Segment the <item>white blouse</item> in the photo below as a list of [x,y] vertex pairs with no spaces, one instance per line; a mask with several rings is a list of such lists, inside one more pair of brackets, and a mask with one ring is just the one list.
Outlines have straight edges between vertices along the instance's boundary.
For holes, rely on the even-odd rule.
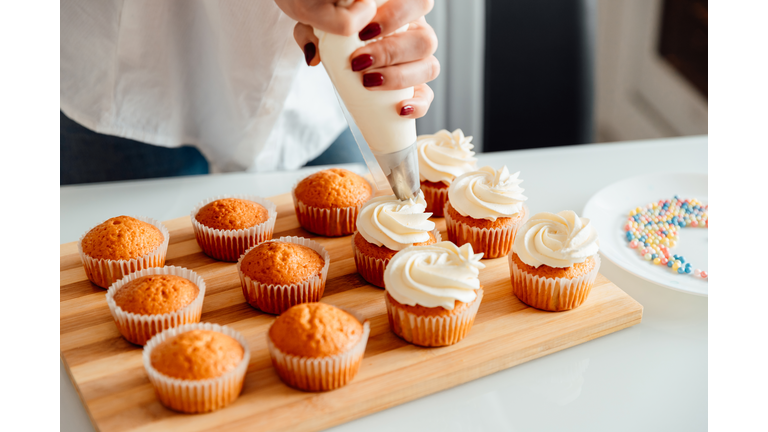
[[212,171],[265,171],[298,168],[324,151],[347,125],[323,68],[306,66],[301,49],[296,44],[292,35],[295,22],[281,11],[272,0],[61,0],[60,106],[65,115],[94,131],[167,147],[176,147],[187,144],[196,146],[209,160]]

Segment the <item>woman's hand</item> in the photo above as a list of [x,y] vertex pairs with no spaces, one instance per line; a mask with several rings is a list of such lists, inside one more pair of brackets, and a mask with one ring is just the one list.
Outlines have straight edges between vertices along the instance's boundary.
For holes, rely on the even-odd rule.
[[[299,22],[294,29],[294,37],[304,52],[307,65],[314,66],[320,63],[321,56],[317,49],[318,41],[314,34],[314,28],[338,34],[349,35],[357,31],[361,40],[369,40],[388,35],[353,52],[349,59],[352,70],[363,72],[363,85],[370,90],[391,90],[414,86],[414,97],[400,102],[396,108],[401,116],[416,119],[425,115],[435,95],[426,83],[438,77],[440,69],[439,61],[433,55],[437,48],[437,39],[433,29],[427,23],[423,16],[433,8],[433,0],[389,0],[377,10],[371,0],[357,0],[348,8],[337,6],[330,0],[275,0],[281,9]],[[396,34],[391,33],[407,24],[407,30]]]

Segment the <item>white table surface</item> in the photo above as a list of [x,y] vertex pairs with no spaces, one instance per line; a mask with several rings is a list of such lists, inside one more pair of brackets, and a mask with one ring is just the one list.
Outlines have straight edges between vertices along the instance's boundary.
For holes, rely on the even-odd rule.
[[[641,324],[438,393],[335,427],[331,431],[420,431],[424,430],[461,431],[533,430],[542,431],[702,431],[707,429],[708,377],[708,299],[674,291],[650,283],[632,275],[603,258],[601,272],[645,307]],[[479,165],[506,166],[512,171],[520,171],[531,212],[570,210],[581,212],[588,199],[601,188],[621,179],[651,172],[708,172],[707,136],[691,137],[480,154]],[[293,183],[307,172],[301,171],[261,174],[241,173],[61,187],[61,243],[76,241],[85,230],[103,220],[121,214],[150,216],[161,221],[187,215],[195,204],[206,197],[227,193],[248,193],[267,196],[289,192]],[[94,430],[61,364],[61,431]],[[364,174],[364,166],[347,167]]]

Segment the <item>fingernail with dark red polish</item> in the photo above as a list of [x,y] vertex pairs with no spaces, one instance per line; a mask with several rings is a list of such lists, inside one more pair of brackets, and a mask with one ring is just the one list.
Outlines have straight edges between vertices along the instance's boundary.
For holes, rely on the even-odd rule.
[[414,112],[414,108],[408,104],[401,109],[400,114],[402,116],[407,116],[413,113]]
[[382,31],[381,25],[377,23],[369,23],[364,29],[359,32],[359,36],[360,40],[365,41],[376,37],[380,35]]
[[372,87],[381,86],[384,81],[384,76],[380,73],[369,73],[363,75],[363,83],[365,87]]
[[305,58],[307,65],[310,65],[311,61],[312,61],[316,54],[316,47],[314,43],[310,42],[304,45],[304,52]]
[[372,56],[368,54],[361,54],[353,59],[351,63],[351,67],[353,71],[360,71],[372,66],[374,60]]

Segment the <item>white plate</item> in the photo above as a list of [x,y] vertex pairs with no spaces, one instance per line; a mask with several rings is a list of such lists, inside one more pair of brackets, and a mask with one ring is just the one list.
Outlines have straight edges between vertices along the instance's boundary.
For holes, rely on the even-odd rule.
[[[636,249],[629,248],[623,228],[631,209],[662,199],[670,199],[677,194],[681,198],[696,198],[704,204],[708,204],[708,175],[688,173],[656,173],[626,179],[613,184],[601,190],[591,197],[584,209],[583,216],[589,218],[598,232],[600,244],[600,251],[603,256],[630,273],[656,284],[676,290],[702,296],[708,296],[708,281],[700,278],[674,273],[667,266],[654,265],[641,257]],[[681,255],[696,268],[708,271],[708,228],[695,228],[687,227],[680,230],[679,239],[676,246],[670,249],[670,253]]]

